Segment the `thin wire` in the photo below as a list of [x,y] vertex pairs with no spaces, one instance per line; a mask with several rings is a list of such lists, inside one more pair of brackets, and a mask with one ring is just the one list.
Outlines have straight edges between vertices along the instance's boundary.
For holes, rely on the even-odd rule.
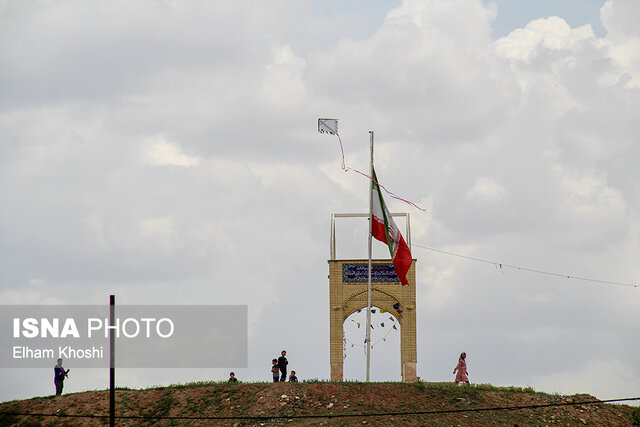
[[385,191],[390,196],[393,198],[413,206],[421,211],[426,212],[427,210],[406,199],[402,198],[391,192],[386,188],[370,176],[356,169],[346,166],[344,153],[343,144],[340,137],[338,133],[334,134],[337,136],[340,144],[341,153],[342,157],[342,169],[345,173],[351,170],[363,176],[372,181]]
[[[392,326],[385,334],[384,336],[373,343],[372,342],[372,347],[376,345],[382,341],[386,341],[386,338],[393,330]],[[355,343],[345,336],[345,338],[344,339],[349,343],[353,345],[351,346],[366,347],[362,344]]]
[[[597,404],[640,400],[640,397],[601,400],[595,400],[575,402],[569,402],[515,406],[489,407],[457,409],[449,409],[418,411],[396,412],[397,411],[383,412],[337,414],[324,414],[257,416],[175,416],[131,415],[117,415],[113,418],[120,419],[157,419],[180,420],[254,420],[287,419],[332,418],[359,417],[397,416],[412,415],[429,415],[455,413],[496,411],[503,410],[516,410],[579,405]],[[0,411],[0,415],[53,417],[66,418],[109,418],[110,415],[54,414],[40,413],[24,413],[5,411]]]
[[[388,329],[384,336],[376,341],[377,342],[372,343],[372,348],[376,345],[382,341],[386,342],[386,338],[394,329],[397,330],[397,328],[395,328],[396,322],[394,318],[390,316],[389,318],[390,318],[393,323],[393,325],[389,328]],[[352,346],[364,347],[366,347],[365,345],[356,343],[347,338],[343,330],[343,341],[345,341],[353,345]],[[360,323],[355,321],[355,319],[351,319],[351,323],[352,322]],[[385,322],[382,322],[377,325],[381,325]],[[382,315],[382,312],[378,313]],[[343,347],[343,351],[345,350]],[[384,326],[379,326],[382,327]]]
[[518,266],[482,259],[459,254],[442,250],[420,245],[413,243],[412,246],[440,253],[465,259],[480,262],[491,264],[502,270],[503,268],[507,268],[552,276],[570,279],[585,281],[602,284],[621,286],[638,288],[640,285],[620,282],[601,280],[577,276],[573,275],[550,272],[541,270]]
[[[492,264],[500,269],[507,268],[558,277],[595,283],[638,288],[640,286],[636,284],[601,280],[565,274],[551,272],[508,264],[476,258],[454,253],[424,246],[413,244],[412,246],[466,259],[485,263]],[[414,203],[398,196],[391,192],[378,182],[368,175],[356,169],[346,166],[344,152],[343,144],[338,133],[335,133],[339,141],[342,158],[342,169],[345,173],[351,170],[361,175],[374,182],[388,194],[393,198],[413,206],[421,211],[426,212],[427,210],[422,208]]]

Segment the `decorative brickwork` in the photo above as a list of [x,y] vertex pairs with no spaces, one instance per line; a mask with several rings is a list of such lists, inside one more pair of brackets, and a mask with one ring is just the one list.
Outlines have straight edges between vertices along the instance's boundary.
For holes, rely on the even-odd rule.
[[[407,383],[416,381],[417,350],[416,333],[416,295],[415,266],[416,260],[414,259],[407,275],[409,286],[403,286],[398,282],[376,282],[372,284],[371,305],[382,308],[397,306],[401,311],[400,315],[396,309],[389,311],[397,320],[401,327],[401,366],[402,380]],[[330,324],[330,351],[331,381],[343,381],[343,328],[345,318],[356,311],[367,307],[367,283],[344,282],[343,264],[367,264],[368,260],[333,260],[329,261]],[[373,264],[388,264],[392,260],[374,260]]]

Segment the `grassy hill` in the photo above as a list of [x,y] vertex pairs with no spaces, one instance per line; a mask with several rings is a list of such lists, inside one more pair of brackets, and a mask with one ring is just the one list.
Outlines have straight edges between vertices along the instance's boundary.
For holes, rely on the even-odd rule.
[[[312,381],[294,384],[286,383],[195,383],[139,390],[121,389],[116,390],[116,415],[123,417],[116,420],[118,426],[148,425],[177,426],[187,425],[246,426],[298,425],[353,426],[491,426],[630,426],[640,422],[640,411],[637,407],[600,403],[590,404],[595,398],[588,395],[563,396],[538,393],[530,389],[495,387],[487,385],[455,386],[449,383],[369,383],[347,382],[337,383]],[[88,391],[65,395],[61,397],[40,397],[0,404],[0,426],[81,426],[108,425],[109,391]],[[12,415],[8,413],[36,413],[32,416]],[[90,415],[86,419],[77,415]]]

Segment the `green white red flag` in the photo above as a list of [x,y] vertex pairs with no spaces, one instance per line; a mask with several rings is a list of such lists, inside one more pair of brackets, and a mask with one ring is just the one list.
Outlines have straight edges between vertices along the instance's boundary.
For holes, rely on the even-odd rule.
[[372,210],[372,236],[376,239],[388,245],[391,257],[398,277],[403,285],[410,285],[406,277],[412,262],[410,250],[388,210],[383,198],[380,187],[374,170],[373,169]]

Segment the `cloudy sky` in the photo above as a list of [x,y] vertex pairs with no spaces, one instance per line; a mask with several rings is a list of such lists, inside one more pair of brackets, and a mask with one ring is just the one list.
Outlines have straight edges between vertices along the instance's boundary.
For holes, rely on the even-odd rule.
[[[107,304],[112,293],[120,304],[247,304],[249,309],[249,368],[235,370],[241,380],[269,381],[269,363],[284,347],[300,379],[329,378],[328,270],[330,214],[368,210],[367,180],[356,173],[343,173],[337,137],[317,134],[317,117],[338,117],[348,167],[368,169],[369,130],[375,130],[377,175],[385,187],[425,208],[425,212],[388,198],[391,211],[411,213],[412,252],[417,261],[418,374],[424,381],[450,381],[459,352],[467,351],[471,382],[534,387],[541,392],[588,393],[603,399],[640,395],[640,288],[624,285],[639,283],[640,219],[640,120],[640,3],[635,0],[544,1],[418,0],[377,1],[299,0],[214,2],[165,0],[92,2],[0,1],[0,304]],[[227,378],[228,369],[124,370],[118,371],[118,385],[132,387]],[[52,369],[4,369],[0,401],[53,394]],[[372,352],[374,380],[400,380],[398,334],[390,333]],[[366,221],[345,220],[338,225],[338,257],[366,258]],[[356,315],[347,322],[346,378],[364,380],[362,334]],[[64,387],[69,392],[109,387],[104,370],[77,370]],[[506,265],[618,283],[606,284],[527,272]],[[373,255],[384,256],[384,245],[378,244]],[[389,331],[374,330],[374,342]],[[487,261],[475,261],[428,248]]]

